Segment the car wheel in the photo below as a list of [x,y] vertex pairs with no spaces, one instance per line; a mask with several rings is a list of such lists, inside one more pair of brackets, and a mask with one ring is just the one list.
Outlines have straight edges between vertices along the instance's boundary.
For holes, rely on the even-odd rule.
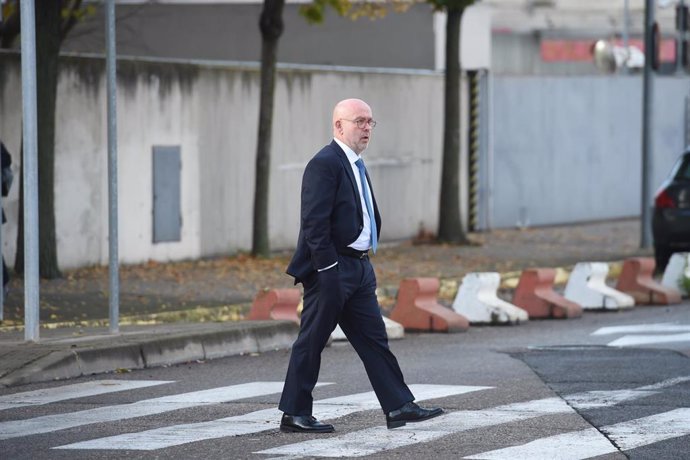
[[656,271],[660,273],[664,271],[667,265],[672,254],[671,250],[668,246],[659,244],[654,244],[654,250],[656,266]]

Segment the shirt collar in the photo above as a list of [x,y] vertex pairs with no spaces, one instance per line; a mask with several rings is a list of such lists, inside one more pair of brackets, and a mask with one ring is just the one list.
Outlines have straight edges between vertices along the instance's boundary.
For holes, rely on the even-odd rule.
[[359,159],[360,159],[360,155],[358,155],[348,146],[337,138],[334,138],[334,140],[342,149],[345,153],[350,163],[353,164]]

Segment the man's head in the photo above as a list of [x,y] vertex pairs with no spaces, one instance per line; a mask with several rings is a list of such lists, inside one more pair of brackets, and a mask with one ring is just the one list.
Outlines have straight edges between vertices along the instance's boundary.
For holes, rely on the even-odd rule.
[[355,153],[360,154],[366,149],[371,138],[372,130],[376,123],[372,118],[372,111],[368,104],[359,99],[346,99],[338,103],[335,107],[333,114],[333,133],[334,137],[349,146]]

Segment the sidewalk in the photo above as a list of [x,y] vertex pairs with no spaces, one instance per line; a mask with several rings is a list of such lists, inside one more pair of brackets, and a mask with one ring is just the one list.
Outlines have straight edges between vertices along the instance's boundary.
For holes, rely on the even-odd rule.
[[[290,323],[241,321],[260,289],[292,287],[292,279],[283,272],[292,253],[282,252],[267,260],[255,260],[246,255],[166,264],[158,263],[120,267],[120,335],[108,334],[108,267],[99,267],[66,272],[61,280],[41,280],[40,343],[25,343],[21,324],[24,320],[22,279],[12,279],[0,333],[0,387],[111,371],[209,359],[241,353],[253,353],[291,346],[297,327]],[[442,302],[450,304],[458,283],[466,273],[480,271],[499,271],[503,280],[517,277],[522,269],[530,267],[570,267],[579,261],[619,261],[632,256],[652,256],[651,250],[639,250],[640,223],[637,218],[568,226],[500,230],[469,235],[476,245],[463,247],[443,245],[416,244],[410,241],[384,244],[372,259],[377,273],[381,305],[386,315],[393,305],[398,284],[403,278],[423,276],[441,278],[447,288],[441,291]]]

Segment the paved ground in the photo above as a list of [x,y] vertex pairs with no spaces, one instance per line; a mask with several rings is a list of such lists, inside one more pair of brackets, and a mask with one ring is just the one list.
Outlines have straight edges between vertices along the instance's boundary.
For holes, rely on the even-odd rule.
[[[41,281],[40,338],[38,343],[24,342],[22,279],[13,278],[0,331],[0,385],[13,385],[125,369],[139,368],[289,347],[296,333],[296,325],[282,322],[242,322],[256,293],[263,288],[291,287],[293,281],[284,272],[290,254],[284,251],[264,260],[253,259],[245,255],[165,264],[152,263],[121,267],[120,334],[108,334],[108,270],[102,267],[65,272],[62,279]],[[639,220],[621,220],[570,226],[503,230],[471,235],[473,246],[436,245],[409,241],[385,244],[373,258],[380,287],[380,299],[385,315],[393,305],[397,286],[406,277],[438,277],[442,279],[441,303],[451,304],[458,283],[467,272],[499,271],[504,280],[515,280],[522,269],[530,267],[569,267],[580,261],[620,261],[631,256],[652,254],[650,250],[639,250]],[[510,299],[510,288],[507,282],[500,294]]]
[[[423,244],[407,241],[385,244],[372,259],[375,266],[384,309],[389,308],[399,282],[406,277],[430,276],[457,282],[467,273],[479,271],[518,272],[527,267],[544,266],[549,267],[570,266],[580,261],[618,261],[634,255],[652,255],[651,250],[639,250],[640,223],[635,219],[576,225],[522,229],[507,229],[469,235],[476,246],[456,246]],[[122,324],[149,322],[153,319],[164,322],[241,319],[257,292],[264,288],[292,287],[292,279],[284,273],[291,253],[279,252],[267,260],[253,259],[244,254],[227,257],[172,263],[155,263],[121,267],[121,308]],[[52,323],[76,322],[88,326],[100,325],[108,316],[108,271],[106,266],[65,272],[62,279],[41,281],[40,289],[41,303],[40,319],[43,324]],[[22,280],[14,278],[6,305],[3,326],[12,326],[24,320]],[[444,291],[441,296],[449,297],[452,293]]]

